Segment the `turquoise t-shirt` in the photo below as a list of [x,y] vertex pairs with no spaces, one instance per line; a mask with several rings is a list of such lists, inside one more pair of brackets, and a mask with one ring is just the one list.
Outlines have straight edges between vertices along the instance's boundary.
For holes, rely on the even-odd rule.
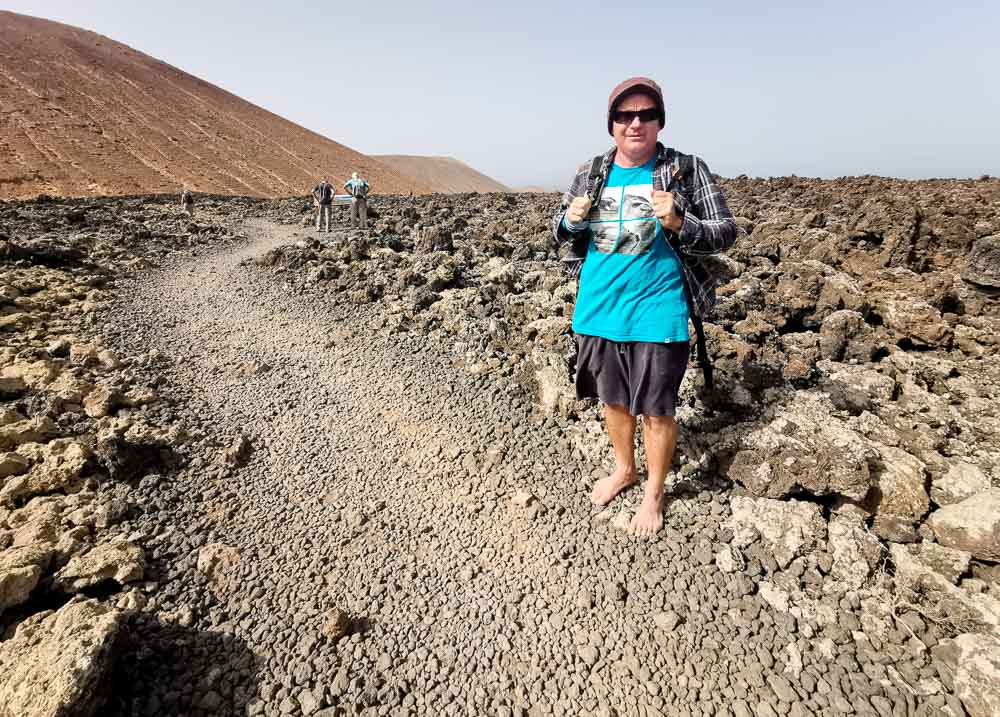
[[588,214],[590,240],[586,259],[583,264],[573,319],[575,333],[600,337],[618,342],[679,342],[688,340],[688,311],[682,267],[678,256],[666,239],[652,206],[652,172],[655,159],[640,167],[624,168],[614,164],[609,174],[600,199]]

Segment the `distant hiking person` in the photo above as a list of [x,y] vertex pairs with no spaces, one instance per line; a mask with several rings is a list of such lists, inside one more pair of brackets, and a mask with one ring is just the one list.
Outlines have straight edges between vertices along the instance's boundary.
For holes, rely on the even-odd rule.
[[351,179],[344,184],[345,188],[352,197],[350,211],[350,219],[352,227],[357,226],[360,220],[360,229],[367,229],[367,194],[369,190],[369,186],[368,182],[358,176],[358,172],[353,172]]
[[328,233],[332,231],[331,225],[332,203],[333,203],[334,191],[333,187],[325,177],[313,190],[313,197],[315,205],[317,209],[316,218],[316,232],[322,231],[323,218],[325,217],[326,230]]
[[[590,500],[602,506],[637,481],[634,441],[637,416],[642,415],[648,472],[642,503],[629,524],[630,533],[651,537],[661,528],[664,484],[675,451],[678,429],[673,415],[689,357],[689,316],[703,338],[701,319],[713,305],[715,279],[706,272],[704,257],[728,249],[737,237],[737,226],[706,164],[700,158],[665,147],[656,139],[666,120],[662,91],[655,81],[637,76],[614,87],[608,102],[607,128],[616,146],[580,166],[552,221],[557,244],[570,251],[570,262],[579,272],[579,289],[572,322],[578,349],[576,381],[577,398],[599,398],[605,405],[605,416],[617,466],[612,474],[596,482]],[[703,340],[698,344],[707,384],[711,377]]]
[[187,186],[184,186],[181,195],[181,204],[184,211],[188,217],[193,218],[194,214],[194,202],[193,195]]

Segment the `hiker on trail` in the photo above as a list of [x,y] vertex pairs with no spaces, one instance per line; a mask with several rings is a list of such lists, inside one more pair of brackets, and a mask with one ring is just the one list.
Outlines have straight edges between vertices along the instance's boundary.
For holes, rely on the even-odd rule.
[[325,215],[326,230],[328,233],[332,231],[331,222],[332,205],[334,194],[333,187],[325,176],[322,181],[313,189],[313,194],[314,204],[317,208],[316,221],[316,231],[320,233],[323,220]]
[[194,203],[193,196],[188,187],[185,185],[182,190],[181,197],[181,204],[184,211],[188,217],[193,218],[194,214]]
[[357,226],[360,220],[360,229],[367,229],[367,194],[369,190],[369,186],[368,182],[358,176],[358,172],[353,172],[351,179],[344,184],[345,188],[352,197],[350,209],[350,219],[352,227]]
[[[713,305],[715,280],[706,277],[704,257],[731,247],[739,230],[705,162],[662,145],[656,139],[666,120],[662,91],[655,81],[638,76],[620,83],[609,95],[607,126],[616,146],[581,166],[552,221],[557,244],[569,250],[568,268],[579,275],[579,289],[572,322],[578,348],[576,388],[578,398],[599,398],[605,405],[605,417],[617,464],[612,474],[596,482],[590,500],[602,506],[637,481],[634,441],[637,417],[642,414],[648,474],[642,501],[628,528],[634,535],[651,536],[661,529],[664,483],[674,455],[678,431],[674,414],[689,355],[688,318],[703,337],[701,320]],[[712,381],[703,340],[698,347],[707,385]]]

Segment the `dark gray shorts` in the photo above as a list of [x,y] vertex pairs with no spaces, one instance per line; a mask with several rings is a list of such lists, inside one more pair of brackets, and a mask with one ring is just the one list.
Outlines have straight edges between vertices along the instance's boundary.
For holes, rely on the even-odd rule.
[[598,398],[606,404],[625,406],[633,416],[674,416],[679,389],[686,370],[689,354],[689,342],[658,343],[644,342],[616,342],[597,337],[575,334],[578,351],[575,382],[577,398]]

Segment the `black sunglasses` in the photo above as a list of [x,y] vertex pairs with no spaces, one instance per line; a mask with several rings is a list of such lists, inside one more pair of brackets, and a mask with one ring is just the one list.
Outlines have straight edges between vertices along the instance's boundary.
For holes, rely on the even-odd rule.
[[621,110],[614,111],[613,118],[614,122],[620,124],[631,124],[637,116],[642,124],[659,119],[659,110],[654,107],[635,111]]

